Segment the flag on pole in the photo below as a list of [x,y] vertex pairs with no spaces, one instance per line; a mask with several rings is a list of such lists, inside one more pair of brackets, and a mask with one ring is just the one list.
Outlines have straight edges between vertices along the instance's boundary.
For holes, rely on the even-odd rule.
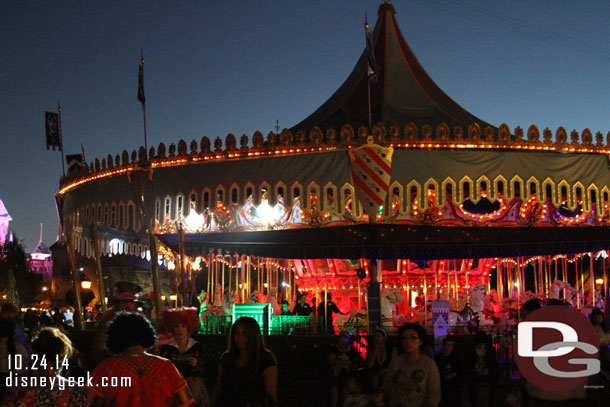
[[143,52],[142,55],[139,65],[138,76],[138,92],[137,99],[144,107],[145,103],[144,80],[144,63]]
[[55,151],[56,147],[61,151],[63,151],[62,141],[61,137],[59,113],[49,112],[45,112],[45,123],[46,137],[47,151],[51,148]]
[[373,43],[372,33],[369,29],[369,27],[366,14],[365,15],[365,28],[366,46],[367,68],[367,74],[369,79],[371,83],[375,83],[377,79],[378,64],[375,57],[372,43]]

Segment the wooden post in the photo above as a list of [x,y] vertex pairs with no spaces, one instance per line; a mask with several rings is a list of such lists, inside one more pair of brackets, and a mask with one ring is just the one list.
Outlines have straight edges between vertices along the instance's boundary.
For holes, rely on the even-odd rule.
[[179,239],[179,247],[178,260],[179,266],[176,273],[180,275],[180,280],[184,286],[182,292],[179,292],[179,285],[177,285],[177,304],[184,306],[187,300],[185,294],[187,289],[186,268],[186,261],[184,241],[184,230],[180,222],[178,231]]
[[102,313],[106,311],[107,305],[105,300],[105,296],[104,281],[103,272],[101,262],[101,256],[100,251],[99,240],[97,232],[97,224],[92,224],[91,229],[93,238],[94,252],[96,260],[96,265],[98,281],[98,294],[100,298],[101,303],[101,307]]
[[80,279],[79,272],[76,267],[75,252],[74,243],[74,239],[72,227],[70,226],[68,233],[67,250],[72,274],[73,284],[73,288],[75,296],[75,309],[74,316],[75,327],[79,330],[84,330],[84,320],[82,311],[82,307],[80,287]]
[[157,243],[155,235],[149,230],[149,243],[151,255],[151,271],[153,283],[154,300],[156,311],[157,319],[163,309],[163,305],[161,301],[160,294],[159,272],[158,269],[158,258]]

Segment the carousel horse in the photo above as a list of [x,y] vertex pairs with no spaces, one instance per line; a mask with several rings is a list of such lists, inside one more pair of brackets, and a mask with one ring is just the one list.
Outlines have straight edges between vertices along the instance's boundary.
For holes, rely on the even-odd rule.
[[557,300],[561,298],[561,291],[566,288],[569,284],[557,279],[555,279],[549,288],[549,298]]
[[491,289],[489,293],[485,298],[485,310],[486,314],[491,315],[495,317],[498,316],[500,309],[500,301],[496,289]]
[[401,294],[401,290],[397,288],[389,288],[382,291],[380,304],[381,306],[382,321],[384,326],[393,326],[394,319],[398,317],[397,312],[396,306],[395,304],[401,301],[404,301],[404,298]]
[[213,301],[212,306],[216,308],[221,309],[223,305],[222,292],[222,290],[221,285],[216,285],[214,293],[214,297]]
[[270,305],[273,310],[273,314],[278,315],[282,314],[282,308],[281,304],[278,303],[277,298],[277,289],[275,288],[271,288],[269,292],[268,299]]
[[228,291],[227,290],[223,296],[222,314],[229,316],[232,315],[233,309],[233,304],[237,303],[239,299],[239,296]]
[[[568,283],[556,279],[551,285],[549,291],[549,299],[556,299],[561,300],[562,298],[562,290],[565,294],[563,300],[567,303],[577,308],[581,308],[581,304],[576,303],[578,296],[579,291]],[[579,298],[580,302],[582,302],[583,298]]]
[[482,283],[478,283],[471,288],[470,293],[470,307],[474,313],[484,312],[485,307],[485,294],[487,289],[486,285]]
[[337,325],[340,329],[347,328],[359,328],[366,327],[367,321],[367,313],[365,309],[357,310],[352,308],[347,316],[337,316]]
[[258,291],[253,291],[250,295],[247,301],[247,303],[251,304],[258,303],[264,303],[268,302],[266,297],[262,292]]

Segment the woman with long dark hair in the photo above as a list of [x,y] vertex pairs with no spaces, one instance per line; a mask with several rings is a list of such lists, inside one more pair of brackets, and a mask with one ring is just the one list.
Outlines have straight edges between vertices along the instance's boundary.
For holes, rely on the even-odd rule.
[[274,355],[265,347],[259,324],[253,318],[244,316],[236,320],[230,329],[228,349],[221,357],[218,373],[218,379],[213,398],[215,406],[229,407],[246,406],[254,407],[275,405],[277,401],[277,380],[278,374],[276,361]]
[[397,336],[402,352],[391,361],[386,372],[384,384],[384,389],[388,396],[390,407],[435,407],[439,405],[441,395],[440,376],[435,361],[421,352],[426,338],[425,330],[417,323],[405,323],[398,331]]

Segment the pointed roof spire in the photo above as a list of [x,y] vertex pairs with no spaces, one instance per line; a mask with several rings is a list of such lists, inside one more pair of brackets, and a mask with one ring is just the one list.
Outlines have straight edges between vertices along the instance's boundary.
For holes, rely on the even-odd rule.
[[8,222],[12,220],[12,218],[8,212],[2,200],[0,198],[0,220],[5,220],[3,221]]
[[[379,6],[378,15],[373,34],[373,52],[380,69],[375,83],[371,85],[372,123],[382,122],[388,129],[393,125],[404,127],[407,123],[414,122],[417,126],[428,125],[435,126],[443,122],[452,127],[456,125],[467,127],[476,122],[483,129],[490,125],[468,112],[442,91],[424,70],[405,40],[395,19],[395,11],[393,5],[386,0]],[[368,77],[367,54],[365,49],[348,78],[330,98],[309,116],[292,128],[293,133],[299,130],[308,131],[315,126],[322,128],[340,128],[348,122],[354,129],[368,124],[368,104],[367,95]],[[365,28],[368,20],[365,13]]]
[[45,254],[50,254],[50,253],[46,246],[43,242],[42,240],[43,232],[43,223],[41,223],[40,226],[40,239],[36,247],[32,253]]

